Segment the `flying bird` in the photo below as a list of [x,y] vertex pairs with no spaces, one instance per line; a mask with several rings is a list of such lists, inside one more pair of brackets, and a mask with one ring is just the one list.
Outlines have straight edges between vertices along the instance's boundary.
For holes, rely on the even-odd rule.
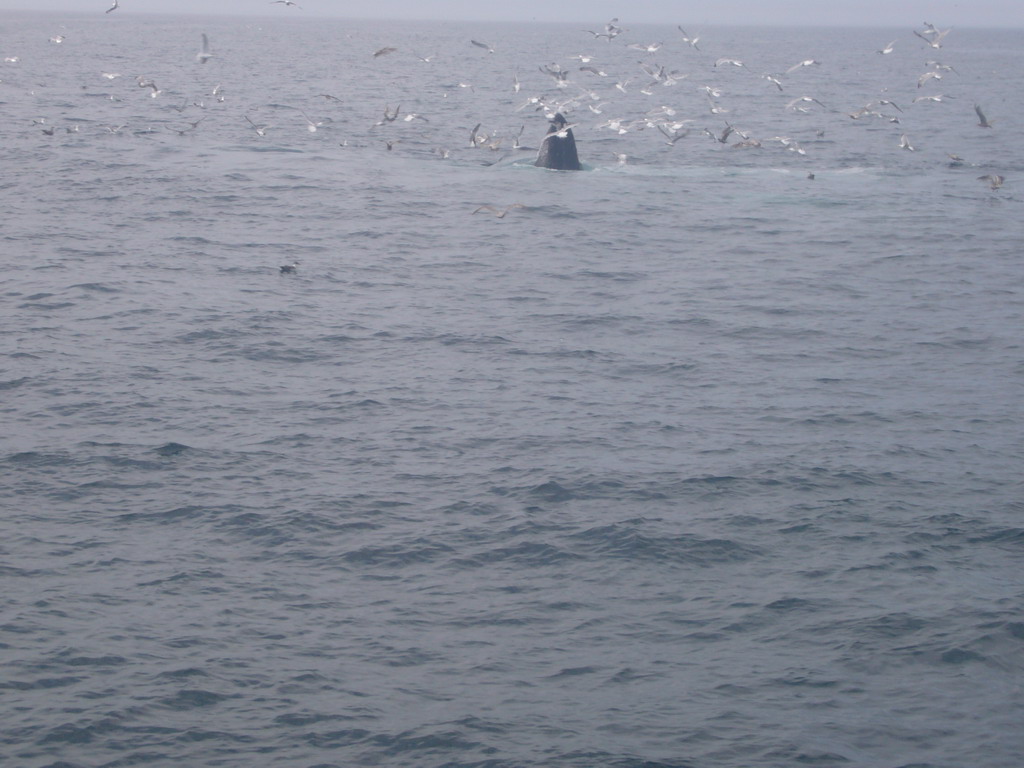
[[700,50],[697,45],[699,40],[699,36],[693,37],[691,38],[681,26],[676,26],[682,34],[683,41],[687,43],[696,50]]
[[398,49],[395,47],[389,47],[391,46],[381,48],[374,52],[373,57],[376,58],[395,52]]
[[800,62],[787,69],[785,74],[790,74],[802,68],[812,66],[816,66],[821,64],[821,62],[812,59],[808,59]]
[[975,104],[974,109],[979,119],[978,127],[991,128],[992,126],[991,122],[986,118],[979,105]]
[[500,208],[490,205],[483,205],[475,209],[472,213],[474,214],[485,211],[493,213],[498,218],[504,218],[511,210],[519,208],[525,208],[524,204],[514,203],[504,208]]
[[197,53],[196,58],[199,63],[204,64],[213,56],[209,49],[209,42],[206,34],[202,32],[202,47],[199,53]]
[[258,125],[251,120],[246,114],[245,119],[254,129],[258,136],[263,137],[265,136],[269,126],[263,125]]
[[119,0],[114,0],[114,1],[111,7],[105,11],[105,13],[109,13],[119,8]]
[[1004,176],[993,174],[985,175],[977,177],[979,180],[987,182],[992,190],[996,190],[1000,188],[1004,181]]
[[471,44],[477,47],[484,49],[493,54],[495,51],[493,47],[487,43],[478,41],[474,39],[471,39]]

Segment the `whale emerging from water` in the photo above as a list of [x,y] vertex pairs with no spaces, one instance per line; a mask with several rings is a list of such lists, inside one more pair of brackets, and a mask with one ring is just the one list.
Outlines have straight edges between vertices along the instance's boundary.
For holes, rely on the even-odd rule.
[[556,113],[552,119],[534,165],[538,167],[561,170],[583,170],[578,158],[575,141],[571,128],[561,113]]

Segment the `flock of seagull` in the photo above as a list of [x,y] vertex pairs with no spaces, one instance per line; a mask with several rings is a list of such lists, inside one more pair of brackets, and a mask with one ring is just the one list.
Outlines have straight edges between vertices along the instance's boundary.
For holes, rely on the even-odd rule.
[[[568,123],[553,129],[561,135],[571,129],[596,132],[607,131],[613,136],[655,130],[666,146],[673,147],[692,135],[738,150],[753,150],[776,145],[796,155],[806,156],[808,140],[787,135],[756,136],[727,117],[733,108],[724,97],[729,85],[697,84],[696,91],[706,118],[680,115],[680,109],[663,104],[626,117],[606,115],[629,95],[634,105],[639,97],[658,102],[666,88],[692,82],[691,74],[655,62],[658,55],[673,49],[662,42],[619,42],[629,37],[617,18],[607,22],[601,29],[580,31],[603,44],[625,47],[614,55],[579,54],[537,66],[532,78],[548,84],[526,97],[518,68],[511,73],[507,102],[519,102],[508,110],[510,119],[515,113],[531,111],[552,120],[557,113],[568,117]],[[743,71],[764,81],[768,90],[787,95],[780,109],[788,114],[843,115],[854,121],[870,121],[898,126],[899,139],[893,147],[909,152],[917,151],[907,132],[900,129],[906,110],[884,95],[847,112],[827,107],[817,96],[786,93],[806,80],[800,73],[822,67],[822,61],[805,57],[778,71],[758,74],[745,60],[732,56],[709,57],[701,46],[711,45],[679,26],[677,40],[693,51],[694,61],[718,82],[735,83],[725,75],[726,70]],[[469,149],[507,152],[537,151],[520,143],[526,122],[517,131],[483,129],[480,121],[468,132]],[[944,102],[953,97],[928,91],[945,78],[959,75],[953,66],[929,59],[916,83],[911,104]],[[431,122],[426,115],[386,104],[381,117],[369,129],[389,151],[410,136],[381,137],[377,129],[389,130],[387,126]],[[912,34],[930,55],[942,49],[952,31],[926,23]],[[216,58],[207,33],[202,33],[195,61],[201,67]],[[333,122],[329,117],[314,119],[304,110],[295,106],[310,134]],[[246,114],[240,115],[258,138],[265,138],[273,127]],[[150,78],[139,74],[135,83],[155,99],[165,92]],[[496,53],[495,45],[472,37],[466,42],[487,57]],[[974,107],[978,128],[993,131],[994,123],[977,103]],[[366,53],[373,60],[395,55],[399,45],[386,45]],[[505,207],[479,206],[473,213],[487,212],[502,218],[519,205]],[[1006,181],[1001,175],[987,174],[977,177],[995,191]],[[173,130],[181,136],[196,130],[205,118],[201,117]],[[897,38],[873,52],[879,56],[891,56],[901,42]],[[637,69],[624,73],[602,61],[617,61],[620,69],[628,58]],[[619,164],[633,162],[637,159],[617,150],[611,154]],[[57,129],[41,118],[36,121],[45,135],[53,136]],[[187,100],[176,111],[205,107],[204,101]],[[972,165],[952,152],[947,156],[951,166]],[[451,146],[433,149],[443,160],[454,156]],[[217,102],[225,101],[224,89],[219,84],[211,93]],[[300,8],[293,0],[270,0],[269,4]],[[341,104],[343,99],[324,92],[316,96]],[[415,55],[420,62],[431,64],[437,56]],[[473,91],[473,84],[459,81],[456,87]],[[114,0],[106,15],[120,9],[119,0]],[[53,44],[64,44],[64,35],[49,38]],[[108,81],[121,76],[117,72],[103,72]],[[107,128],[115,134],[127,126],[119,125]],[[825,130],[816,127],[815,136],[822,139]],[[17,63],[18,57],[6,57],[4,62]],[[78,131],[78,125],[65,128],[68,133]],[[283,272],[293,272],[298,265],[289,265]]]

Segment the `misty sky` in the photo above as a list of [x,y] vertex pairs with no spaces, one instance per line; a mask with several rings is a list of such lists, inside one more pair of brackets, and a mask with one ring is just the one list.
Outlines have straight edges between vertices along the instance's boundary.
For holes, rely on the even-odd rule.
[[[940,27],[1024,27],[1024,0],[777,0],[717,0],[699,3],[684,3],[677,0],[643,0],[628,2],[605,0],[510,0],[504,3],[461,0],[375,0],[371,3],[348,0],[297,0],[302,9],[270,4],[267,0],[120,0],[120,7],[114,14],[168,13],[329,16],[357,18],[420,18],[446,20],[571,22],[597,24],[616,16],[624,23],[661,23],[697,27],[710,24],[847,25],[896,28],[919,28],[926,21]],[[103,14],[113,0],[0,0],[0,12],[15,10],[50,11]]]

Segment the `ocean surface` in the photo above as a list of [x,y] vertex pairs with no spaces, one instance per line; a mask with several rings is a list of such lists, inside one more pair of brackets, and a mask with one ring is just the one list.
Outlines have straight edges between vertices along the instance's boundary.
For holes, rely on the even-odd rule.
[[[604,25],[500,25],[324,20],[283,13],[259,19],[102,14],[82,16],[6,14],[0,18],[0,715],[0,763],[7,768],[221,767],[598,768],[1019,768],[1024,750],[1024,319],[1024,103],[1024,31],[966,29],[917,37],[913,29],[707,28],[633,26],[624,7],[617,36],[598,39]],[[559,172],[532,167],[549,110],[570,119],[585,171]]]

